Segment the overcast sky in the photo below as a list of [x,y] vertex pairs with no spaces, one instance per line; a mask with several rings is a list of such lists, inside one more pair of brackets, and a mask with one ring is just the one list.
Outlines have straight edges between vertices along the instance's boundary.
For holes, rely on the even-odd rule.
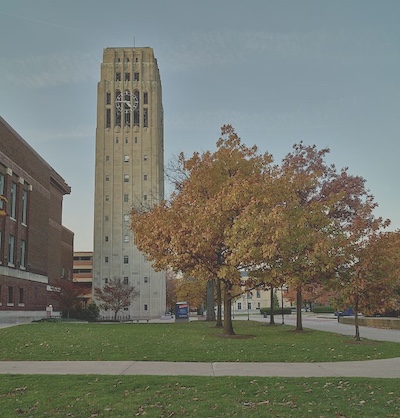
[[348,166],[351,174],[362,175],[379,205],[376,215],[392,219],[392,230],[400,227],[399,159],[400,155],[399,125],[400,115],[400,0],[376,0],[317,0],[313,1],[227,0],[113,0],[1,0],[0,7],[0,114],[71,186],[73,192],[64,198],[63,224],[75,233],[75,250],[92,250],[96,108],[96,91],[103,51],[107,47],[149,46],[154,49],[161,75],[165,118],[165,163],[182,150],[189,155],[195,151],[214,150],[222,124],[232,124],[246,145],[258,145],[261,151],[270,151],[278,162],[290,151],[293,144],[300,141],[331,149],[329,159],[339,167]]

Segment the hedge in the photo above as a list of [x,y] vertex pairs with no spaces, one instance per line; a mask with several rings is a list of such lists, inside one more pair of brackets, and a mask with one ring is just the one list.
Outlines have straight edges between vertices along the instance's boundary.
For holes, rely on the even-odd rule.
[[334,313],[335,311],[335,309],[333,307],[329,306],[316,306],[311,310],[315,313]]
[[[261,308],[260,310],[260,314],[264,315],[265,314],[270,315],[270,309],[269,307],[267,308]],[[291,314],[292,312],[291,308],[289,307],[284,307],[283,310],[283,314]],[[274,309],[274,315],[277,315],[282,314],[282,308],[278,308]]]

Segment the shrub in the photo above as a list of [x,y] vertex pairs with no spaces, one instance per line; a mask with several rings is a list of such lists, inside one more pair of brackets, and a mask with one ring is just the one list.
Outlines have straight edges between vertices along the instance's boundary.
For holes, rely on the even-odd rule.
[[[260,310],[260,314],[264,315],[265,314],[270,315],[271,310],[270,310],[269,306],[268,308],[261,308]],[[291,314],[292,312],[291,308],[289,307],[284,307],[283,309],[283,313],[286,314]],[[282,314],[282,308],[278,308],[274,309],[274,315],[277,315]]]
[[311,310],[315,313],[334,313],[335,311],[335,309],[333,307],[329,306],[316,306]]

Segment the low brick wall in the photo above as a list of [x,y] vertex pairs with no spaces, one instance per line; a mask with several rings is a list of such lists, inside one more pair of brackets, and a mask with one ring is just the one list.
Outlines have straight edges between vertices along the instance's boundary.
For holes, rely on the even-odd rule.
[[[392,318],[370,317],[359,317],[359,326],[366,326],[379,328],[390,329],[400,329],[400,318]],[[339,322],[345,324],[349,324],[354,325],[355,318],[352,316],[347,317],[339,317]]]

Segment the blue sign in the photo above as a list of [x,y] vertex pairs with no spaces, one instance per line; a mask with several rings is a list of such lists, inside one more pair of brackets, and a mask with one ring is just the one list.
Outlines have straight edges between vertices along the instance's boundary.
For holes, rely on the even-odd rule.
[[175,316],[177,319],[188,318],[189,316],[189,304],[186,302],[177,302],[175,306]]

